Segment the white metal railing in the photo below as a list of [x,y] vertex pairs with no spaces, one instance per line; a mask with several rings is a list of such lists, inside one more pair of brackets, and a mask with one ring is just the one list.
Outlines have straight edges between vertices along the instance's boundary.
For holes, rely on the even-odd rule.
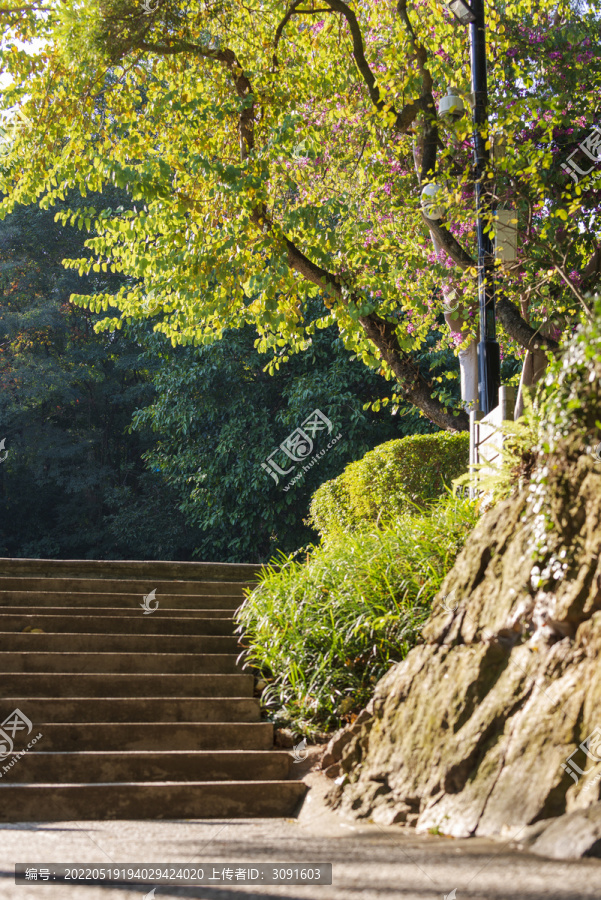
[[[499,405],[485,416],[480,410],[470,412],[470,443],[469,460],[470,466],[489,463],[493,465],[499,463],[504,438],[500,428],[504,421],[513,421],[516,398],[516,387],[502,386],[499,389]],[[470,496],[475,497],[478,493],[476,489],[470,489]]]

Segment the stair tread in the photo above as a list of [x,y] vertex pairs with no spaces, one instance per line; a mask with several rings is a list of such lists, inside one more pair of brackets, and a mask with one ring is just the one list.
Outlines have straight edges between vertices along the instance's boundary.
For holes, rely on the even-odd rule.
[[[84,619],[96,619],[101,620],[110,619],[114,619],[121,622],[125,618],[130,619],[130,614],[134,610],[128,610],[128,616],[117,615],[96,615],[93,613],[82,614],[72,613],[74,614],[41,612],[31,613],[7,613],[5,609],[0,606],[0,625],[7,624],[6,620],[9,619],[29,620],[40,619],[51,625],[52,620],[61,619],[77,620]],[[188,623],[195,622],[200,618],[200,621],[213,621],[217,620],[222,621],[224,617],[219,617],[207,615],[199,617],[185,616],[179,615],[165,617],[169,623],[174,622]],[[135,615],[141,623],[155,621],[158,610],[153,615],[152,619],[139,617],[139,610]],[[233,616],[230,616],[225,619],[233,621]],[[181,612],[179,609],[174,612]]]
[[[294,815],[307,790],[305,783],[289,777],[294,769],[290,752],[273,747],[274,723],[260,719],[260,702],[253,695],[253,673],[242,669],[243,638],[237,631],[235,614],[259,576],[261,565],[174,562],[0,559],[0,675],[2,716],[18,709],[35,724],[31,735],[18,734],[11,754],[0,761],[0,821],[42,821],[136,819],[246,818]],[[149,615],[143,615],[142,599],[154,590],[160,606]],[[20,756],[29,739],[39,732],[42,736]],[[39,634],[23,630],[29,626],[40,629]]]
[[[195,659],[203,658],[216,661],[222,658],[228,662],[238,656],[240,651],[203,653],[195,652],[138,652],[133,658],[131,652],[126,650],[104,651],[59,651],[43,650],[39,651],[29,650],[16,650],[12,651],[0,651],[0,668],[3,661],[7,662],[13,658],[22,657],[29,659],[35,659],[47,656],[52,662],[61,658],[65,660],[81,657],[85,659],[101,659],[109,657],[116,657],[120,659],[128,659],[144,657],[165,659],[165,661],[188,658]],[[53,668],[51,672],[58,671]]]
[[[290,755],[289,750],[267,749],[252,749],[248,750],[240,749],[229,750],[225,749],[153,750],[134,750],[35,750],[35,757],[46,756],[52,757],[59,756],[78,757],[83,756],[103,759],[107,756],[134,757],[142,755],[167,757],[172,756],[191,756],[195,757],[224,756],[236,756],[240,757],[257,756],[271,757],[276,756],[284,757]],[[28,753],[27,760],[32,751]]]
[[148,578],[87,578],[28,576],[7,576],[0,573],[0,591],[23,591],[29,593],[41,592],[43,588],[52,593],[64,593],[74,589],[77,593],[121,594],[125,593],[134,594],[147,593],[154,590],[168,594],[185,595],[202,595],[212,591],[216,594],[227,593],[233,595],[241,595],[246,587],[251,586],[249,582],[220,580],[214,581],[169,580]]
[[28,703],[42,703],[46,705],[53,702],[60,703],[107,703],[115,704],[152,702],[161,703],[185,703],[191,705],[195,703],[208,701],[215,702],[225,702],[247,701],[252,698],[242,695],[229,695],[229,696],[209,698],[181,697],[164,696],[164,697],[151,696],[117,697],[104,696],[100,697],[76,696],[67,696],[55,698],[30,696],[26,697],[16,696],[9,698],[5,697],[1,699],[2,704],[18,703],[25,699]]
[[43,652],[54,653],[113,653],[192,654],[239,653],[242,647],[236,634],[144,634],[88,632],[63,632],[29,633],[0,631],[0,653]]
[[[63,617],[67,615],[71,618],[77,619],[86,618],[117,618],[123,620],[139,619],[141,610],[139,604],[124,607],[106,606],[82,607],[38,606],[5,606],[0,603],[0,615],[7,615],[32,618],[36,616]],[[163,604],[151,616],[155,619],[170,620],[174,618],[182,619],[190,622],[198,618],[221,618],[232,619],[240,604],[209,607],[198,606],[191,608],[178,606],[170,607]]]
[[219,720],[207,722],[202,720],[194,721],[166,720],[158,722],[154,721],[132,720],[125,722],[115,722],[111,720],[106,721],[84,722],[70,722],[36,721],[36,728],[40,729],[44,727],[48,729],[71,728],[80,728],[88,730],[94,728],[126,728],[131,726],[156,727],[164,728],[174,726],[181,728],[200,727],[213,729],[220,727],[243,729],[271,728],[273,723],[265,721],[251,722]]
[[[95,696],[124,698],[135,697],[153,689],[170,698],[208,698],[251,695],[253,688],[253,674],[239,670],[231,673],[191,673],[89,672],[55,672],[51,671],[29,672],[0,672],[0,682],[6,691],[24,698],[30,693],[40,698],[50,696],[51,691],[57,692],[52,696],[62,699],[68,693],[90,691],[85,696]],[[197,693],[204,690],[210,693]]]
[[[48,782],[32,784],[21,782],[13,782],[9,784],[0,784],[0,789],[8,787],[14,787],[66,789],[96,788],[102,786],[118,787],[129,786],[149,786],[154,787],[165,785],[182,786],[182,782],[176,781],[141,781],[131,782],[112,782]],[[205,781],[195,780],[186,782],[185,786],[206,786],[212,788],[222,784],[231,787],[237,786],[246,787],[249,782],[241,780],[233,780],[225,782]],[[303,782],[292,780],[261,780],[257,779],[252,782],[254,786],[299,785],[305,787]]]

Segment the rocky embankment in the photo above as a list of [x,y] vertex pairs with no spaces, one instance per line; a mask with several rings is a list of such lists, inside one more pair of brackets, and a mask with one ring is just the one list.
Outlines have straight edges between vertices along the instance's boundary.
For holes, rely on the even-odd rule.
[[576,340],[554,372],[561,388],[545,406],[545,424],[531,476],[519,491],[484,515],[445,580],[424,633],[424,641],[378,683],[373,700],[356,722],[330,742],[323,765],[334,782],[328,803],[346,813],[384,823],[401,823],[454,836],[482,835],[512,838],[545,856],[601,856],[601,464],[594,452],[599,440],[601,355],[590,351],[600,340],[590,329]]

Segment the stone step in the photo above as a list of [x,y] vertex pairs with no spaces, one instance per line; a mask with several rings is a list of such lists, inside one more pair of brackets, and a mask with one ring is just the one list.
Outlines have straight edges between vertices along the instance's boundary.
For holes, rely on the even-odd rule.
[[179,597],[193,595],[243,597],[246,584],[238,582],[211,582],[177,581],[114,579],[85,579],[18,577],[0,575],[0,598],[3,592],[54,593],[81,593],[105,595],[110,594],[126,594],[139,596],[140,598],[155,589],[159,600],[161,594],[175,595]]
[[[42,733],[42,737],[27,753],[35,753],[37,748],[44,751],[105,750],[117,751],[122,750],[267,750],[273,749],[273,724],[266,722],[240,723],[220,722],[187,722],[67,723],[35,721],[32,736]],[[15,753],[28,745],[22,737],[19,743],[15,742]]]
[[262,568],[260,564],[254,564],[128,560],[124,561],[102,560],[61,560],[9,558],[0,558],[0,575],[59,577],[132,578],[137,577],[179,580],[244,582],[256,580]]
[[204,781],[278,780],[287,778],[291,772],[292,756],[286,751],[232,751],[228,750],[210,751],[94,751],[66,752],[28,752],[4,772],[0,761],[0,790],[8,783],[64,783],[67,779],[70,784],[79,783],[173,781],[193,781],[201,776]]
[[42,614],[28,615],[12,615],[4,613],[0,606],[0,633],[21,633],[26,628],[40,628],[45,634],[131,634],[132,630],[141,635],[171,635],[232,636],[234,632],[234,623],[231,617],[206,618],[172,615],[168,617],[155,618],[155,614],[143,615],[140,609],[140,614],[132,621],[132,616],[91,616]]
[[[290,753],[273,750],[273,723],[262,721],[260,705],[254,694],[254,670],[242,671],[242,655],[234,614],[246,598],[246,587],[256,583],[262,567],[232,564],[127,561],[0,560],[0,721],[8,720],[15,709],[33,723],[32,734],[16,733],[14,752],[0,763],[0,822],[124,819],[218,819],[295,816],[307,790],[303,781],[288,780],[294,769]],[[142,599],[153,591],[159,608],[144,616]]]
[[153,635],[134,633],[116,634],[110,633],[106,634],[100,633],[91,634],[79,633],[50,633],[44,634],[28,633],[0,632],[0,655],[4,652],[31,652],[110,653],[206,654],[240,653],[241,648],[236,637],[232,635],[207,635],[165,634]]
[[20,652],[0,651],[0,672],[98,673],[167,674],[233,674],[240,671],[236,664],[237,655],[233,653],[221,654],[168,653],[126,652],[62,652],[26,651]]
[[[98,606],[94,607],[80,606],[73,608],[66,606],[5,606],[0,603],[0,616],[16,616],[20,618],[36,616],[57,616],[68,617],[69,622],[76,622],[85,617],[109,617],[120,621],[124,619],[139,618],[142,614],[142,620],[155,621],[162,621],[166,619],[181,618],[191,623],[194,619],[224,619],[232,621],[234,608],[230,609],[217,608],[213,609],[172,609],[159,607],[152,615],[143,616],[141,607],[108,607]],[[64,604],[70,595],[61,596]]]
[[271,781],[155,782],[62,785],[50,784],[25,785],[0,783],[0,820],[6,822],[117,820],[192,819],[278,817],[291,817],[296,815],[307,789],[302,781]]
[[187,698],[159,697],[152,696],[119,698],[105,697],[64,697],[59,698],[35,697],[16,695],[0,699],[0,722],[8,717],[14,709],[19,709],[33,722],[44,721],[58,723],[77,723],[181,722],[260,722],[260,709],[258,700],[250,697]]
[[252,697],[254,680],[251,673],[225,674],[92,674],[43,672],[39,673],[17,673],[0,670],[0,694],[4,696],[64,698],[74,697],[131,698],[152,696],[182,698],[199,698]]
[[[140,605],[143,599],[144,594],[116,593],[14,591],[0,591],[0,608],[15,606],[19,608],[44,607],[66,607],[74,610],[79,607],[96,608],[100,610],[107,608],[115,608],[141,615],[142,609]],[[236,610],[242,603],[244,598],[238,595],[162,594],[156,597],[159,601],[159,606],[153,616],[172,610],[197,611],[212,609]]]

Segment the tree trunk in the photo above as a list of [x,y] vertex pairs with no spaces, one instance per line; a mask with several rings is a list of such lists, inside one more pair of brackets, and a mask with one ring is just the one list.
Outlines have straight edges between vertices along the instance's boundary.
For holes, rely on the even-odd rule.
[[[527,350],[524,359],[514,412],[514,419],[518,419],[524,413],[524,392],[537,384],[544,375],[548,364],[547,356],[544,350],[540,349],[534,350]],[[541,327],[541,334],[549,337],[552,326],[548,323],[544,323]]]

